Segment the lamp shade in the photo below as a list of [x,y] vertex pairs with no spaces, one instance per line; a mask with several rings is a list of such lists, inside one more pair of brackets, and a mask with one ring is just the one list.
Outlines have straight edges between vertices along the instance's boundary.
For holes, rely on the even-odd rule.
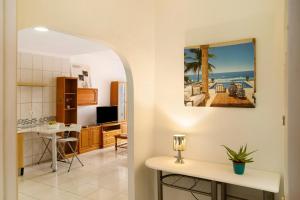
[[183,134],[179,135],[174,135],[173,138],[173,150],[176,151],[184,151],[186,147],[186,140],[185,135],[181,135]]

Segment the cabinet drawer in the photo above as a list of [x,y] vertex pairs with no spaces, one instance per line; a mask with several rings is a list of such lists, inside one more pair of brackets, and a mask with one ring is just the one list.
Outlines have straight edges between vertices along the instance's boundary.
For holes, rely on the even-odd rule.
[[114,137],[110,137],[106,139],[104,139],[104,145],[107,146],[105,145],[110,145],[115,143],[115,138]]
[[115,130],[105,131],[103,131],[103,135],[104,139],[107,137],[113,137],[118,134],[121,134],[121,130],[119,129]]

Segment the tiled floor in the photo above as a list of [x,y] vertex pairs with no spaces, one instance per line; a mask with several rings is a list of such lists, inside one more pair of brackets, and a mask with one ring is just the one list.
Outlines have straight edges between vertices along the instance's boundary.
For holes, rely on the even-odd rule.
[[19,177],[19,200],[77,200],[81,199],[92,200],[128,200],[128,179],[127,156],[127,150],[119,150],[115,153],[114,149],[107,149],[105,150],[98,150],[80,155],[79,157],[85,166],[82,168],[76,159],[69,174],[68,171],[67,165],[63,163],[59,163],[59,167],[58,172],[52,174],[50,167],[50,163],[45,163],[25,168],[25,174],[23,177]]

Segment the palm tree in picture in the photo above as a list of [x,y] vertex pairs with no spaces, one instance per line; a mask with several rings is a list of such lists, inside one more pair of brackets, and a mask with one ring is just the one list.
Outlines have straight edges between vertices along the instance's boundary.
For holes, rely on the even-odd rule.
[[[197,82],[201,81],[200,80],[200,74],[202,63],[202,53],[200,48],[196,48],[194,49],[185,49],[184,54],[184,65],[185,67],[184,72],[186,73],[193,70],[194,74],[197,74]],[[213,64],[209,63],[208,64],[208,71],[211,72],[212,72],[215,67]],[[208,58],[213,58],[216,56],[213,54],[208,54]]]

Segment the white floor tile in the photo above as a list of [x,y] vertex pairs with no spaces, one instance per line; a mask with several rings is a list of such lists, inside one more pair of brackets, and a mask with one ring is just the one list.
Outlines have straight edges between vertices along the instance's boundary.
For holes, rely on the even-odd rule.
[[19,177],[19,200],[76,200],[80,199],[99,200],[128,200],[128,179],[127,156],[127,151],[116,153],[112,147],[111,149],[99,150],[79,155],[79,157],[84,164],[83,168],[76,159],[70,172],[68,174],[68,164],[58,162],[58,170],[55,174],[50,167],[51,163],[49,162],[31,166],[25,168],[25,174],[23,177]]

